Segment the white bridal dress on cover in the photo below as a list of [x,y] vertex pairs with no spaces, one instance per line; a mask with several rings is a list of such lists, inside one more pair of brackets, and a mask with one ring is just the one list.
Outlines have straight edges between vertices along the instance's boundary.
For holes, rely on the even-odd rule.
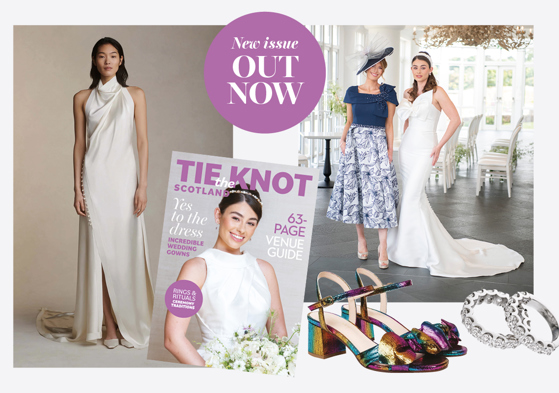
[[409,125],[403,136],[399,150],[399,169],[401,173],[401,198],[399,210],[398,227],[388,230],[388,259],[402,266],[428,268],[431,275],[449,277],[467,277],[490,276],[516,269],[525,260],[520,254],[504,246],[471,239],[453,239],[441,223],[429,204],[425,190],[425,185],[432,172],[432,158],[430,154],[438,142],[436,130],[440,112],[432,103],[434,90],[421,94],[412,104],[405,98],[395,111],[403,122],[409,118]]
[[[246,252],[241,255],[235,255],[212,248],[205,251],[197,257],[205,259],[207,270],[206,279],[202,287],[203,304],[196,316],[201,330],[203,341],[198,351],[206,361],[212,354],[205,350],[205,345],[212,340],[217,337],[225,347],[231,348],[234,333],[249,326],[258,332],[265,332],[267,322],[271,305],[271,296],[266,279],[259,266],[256,258]],[[219,346],[215,349],[224,349]]]
[[153,290],[150,275],[144,216],[136,217],[134,213],[134,197],[138,182],[135,154],[134,102],[127,89],[122,87],[114,77],[104,85],[100,82],[90,95],[85,106],[87,145],[82,171],[82,184],[88,218],[80,216],[77,295],[74,316],[43,309],[37,318],[37,328],[43,336],[58,341],[84,341],[95,342],[102,337],[103,313],[102,288],[102,271],[105,278],[116,322],[123,337],[137,348],[148,347],[153,301]]

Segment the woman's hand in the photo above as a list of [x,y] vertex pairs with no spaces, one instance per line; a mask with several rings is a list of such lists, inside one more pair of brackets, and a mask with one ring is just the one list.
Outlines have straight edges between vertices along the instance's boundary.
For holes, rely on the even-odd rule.
[[74,207],[78,215],[86,217],[86,214],[85,201],[82,193],[76,191],[75,194],[74,203]]
[[147,203],[147,192],[146,188],[140,187],[138,187],[135,193],[134,200],[134,216],[135,214],[137,218],[138,217],[143,213],[146,207]]
[[442,148],[443,147],[438,145],[436,146],[435,146],[431,153],[430,157],[434,158],[433,159],[432,162],[432,166],[434,166],[438,160],[439,158],[440,152]]
[[389,148],[388,153],[389,162],[392,163],[393,159],[393,151],[390,149]]
[[345,155],[346,143],[344,140],[341,140],[340,144],[340,148],[342,152],[343,155]]

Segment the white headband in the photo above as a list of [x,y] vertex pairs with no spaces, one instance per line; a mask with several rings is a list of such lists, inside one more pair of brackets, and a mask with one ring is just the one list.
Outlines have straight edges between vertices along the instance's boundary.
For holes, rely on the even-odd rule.
[[418,53],[414,56],[412,57],[414,58],[418,56],[421,56],[426,58],[429,59],[430,64],[432,67],[433,63],[433,62],[431,58],[427,53],[420,52]]

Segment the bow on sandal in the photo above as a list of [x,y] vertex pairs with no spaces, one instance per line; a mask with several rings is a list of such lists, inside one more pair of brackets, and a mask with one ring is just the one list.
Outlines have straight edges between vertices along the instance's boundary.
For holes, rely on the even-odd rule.
[[[386,293],[382,293],[380,303],[380,311],[368,307],[366,296],[360,297],[360,313],[356,314],[357,321],[357,325],[364,334],[374,341],[374,333],[373,326],[377,326],[385,332],[392,332],[406,341],[411,349],[416,352],[434,355],[439,354],[445,356],[461,356],[467,354],[467,347],[459,345],[460,338],[457,327],[453,324],[441,318],[441,323],[431,323],[426,321],[422,323],[419,329],[413,328],[411,331],[387,314],[387,297]],[[379,287],[383,287],[381,280],[373,273],[367,269],[359,268],[356,271],[356,277],[359,286],[363,286],[360,274],[367,276]],[[349,305],[342,306],[342,317],[346,319],[350,317]],[[412,284],[410,280],[408,285],[402,285],[397,288],[401,288]]]
[[[427,356],[414,350],[407,340],[392,332],[388,332],[383,336],[378,344],[364,334],[355,324],[357,317],[355,299],[383,293],[390,290],[396,289],[403,285],[411,285],[410,281],[375,288],[371,285],[353,289],[338,275],[328,272],[321,272],[317,278],[317,289],[318,301],[308,308],[312,311],[307,315],[309,332],[308,341],[308,351],[310,355],[324,359],[345,353],[347,346],[363,367],[377,371],[404,372],[425,372],[442,370],[448,366],[448,360],[443,356]],[[345,291],[335,296],[322,297],[319,286],[320,278],[326,278],[338,284]],[[344,299],[348,300],[348,318],[345,319],[333,313],[325,312],[324,308]]]

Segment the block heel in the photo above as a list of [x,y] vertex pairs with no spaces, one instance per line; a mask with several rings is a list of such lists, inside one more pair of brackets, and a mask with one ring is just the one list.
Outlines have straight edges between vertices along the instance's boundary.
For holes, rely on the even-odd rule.
[[346,353],[346,345],[332,334],[313,324],[309,320],[308,325],[308,332],[309,336],[308,343],[308,353],[312,356],[323,359],[325,359]]

